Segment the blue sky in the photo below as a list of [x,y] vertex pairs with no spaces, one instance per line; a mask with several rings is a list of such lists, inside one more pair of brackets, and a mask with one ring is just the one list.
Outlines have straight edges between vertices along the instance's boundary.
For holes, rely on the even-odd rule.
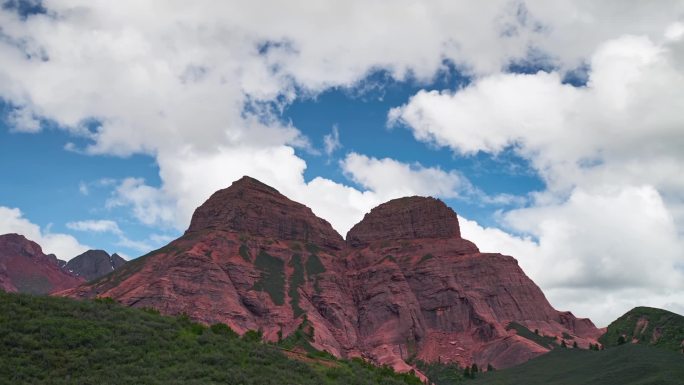
[[[297,155],[306,161],[307,167],[304,176],[308,181],[320,175],[336,182],[364,188],[345,175],[339,163],[346,153],[355,152],[378,158],[391,158],[406,163],[457,171],[488,195],[512,194],[523,198],[533,191],[542,191],[544,183],[526,161],[506,148],[499,154],[480,153],[461,157],[446,149],[419,142],[407,128],[387,126],[387,114],[391,108],[405,103],[419,90],[456,90],[468,84],[469,79],[449,64],[429,82],[412,79],[397,81],[383,71],[372,73],[351,87],[336,87],[316,95],[306,95],[295,100],[278,115],[279,119],[296,127],[311,141],[312,148],[297,148]],[[89,232],[70,229],[66,223],[88,220],[114,220],[129,238],[156,248],[164,245],[150,240],[152,234],[175,238],[183,232],[173,228],[143,225],[131,218],[126,208],[108,206],[112,191],[121,180],[128,177],[143,178],[151,186],[160,187],[159,169],[153,156],[141,154],[121,156],[87,154],[82,151],[68,149],[69,143],[82,147],[89,142],[82,137],[60,130],[54,121],[43,120],[41,134],[14,131],[10,119],[13,108],[5,101],[2,106],[2,134],[0,158],[4,164],[13,165],[5,171],[5,179],[11,181],[0,193],[0,203],[4,206],[19,208],[30,221],[53,232],[71,234],[84,244],[133,257],[147,253],[148,248],[127,245],[111,232]],[[497,210],[520,204],[494,205],[465,198],[443,198],[457,212],[486,226],[498,226],[494,217]],[[340,147],[329,155],[324,153],[324,137],[330,134],[333,127],[337,127],[340,137]],[[516,72],[531,72],[530,68],[518,66]],[[59,256],[66,259],[74,256]]]
[[213,192],[246,174],[257,178],[308,206],[343,234],[372,207],[405,194],[438,196],[458,212],[463,235],[485,251],[512,255],[558,309],[569,309],[603,324],[632,307],[647,304],[684,313],[684,116],[684,2],[679,0],[645,2],[589,1],[496,0],[489,2],[332,1],[318,8],[306,3],[184,2],[178,3],[5,0],[0,9],[0,232],[20,232],[66,260],[92,246],[134,258],[182,234],[194,209]]
[[[321,176],[337,182],[363,188],[345,175],[339,164],[345,153],[355,152],[378,158],[392,158],[405,163],[418,163],[424,166],[458,171],[488,195],[512,194],[522,198],[534,191],[541,191],[545,185],[525,160],[508,150],[496,155],[482,152],[466,156],[455,155],[451,151],[416,141],[410,131],[403,127],[388,127],[387,116],[390,108],[404,103],[419,90],[454,90],[468,84],[469,78],[458,73],[454,66],[449,66],[430,82],[419,82],[414,79],[396,81],[384,72],[373,73],[353,87],[338,87],[314,96],[305,96],[288,105],[278,118],[291,124],[311,140],[313,148],[298,149],[296,154],[308,163],[304,176],[308,180]],[[79,221],[105,219],[116,221],[129,238],[156,248],[164,245],[149,239],[152,234],[176,237],[183,232],[173,228],[143,225],[131,218],[127,209],[120,207],[106,207],[117,183],[127,177],[143,178],[151,186],[160,187],[159,169],[153,156],[139,154],[126,156],[98,156],[67,149],[68,143],[84,144],[88,141],[59,129],[53,121],[42,121],[43,130],[40,134],[16,132],[9,121],[13,108],[5,102],[2,109],[2,130],[0,160],[9,167],[3,172],[10,184],[0,192],[0,203],[5,206],[19,208],[30,221],[53,232],[71,234],[84,244],[133,257],[147,253],[148,249],[122,244],[117,236],[108,232],[87,232],[70,229],[66,223]],[[493,205],[470,199],[444,198],[446,202],[459,213],[484,225],[498,226],[493,216],[496,211],[514,205]],[[324,153],[324,136],[330,134],[332,127],[337,127],[340,137],[340,147],[331,156]],[[530,71],[525,67],[518,67],[519,72]],[[59,256],[66,259],[74,256]]]

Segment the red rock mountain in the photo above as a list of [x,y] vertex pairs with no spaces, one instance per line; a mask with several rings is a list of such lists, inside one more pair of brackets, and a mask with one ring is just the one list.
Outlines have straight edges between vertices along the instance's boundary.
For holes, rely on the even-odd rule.
[[290,200],[274,189],[252,178],[246,177],[217,192],[195,211],[189,228],[183,236],[162,248],[128,263],[118,270],[94,282],[60,293],[75,298],[110,297],[129,306],[156,308],[166,314],[187,314],[198,321],[209,323],[222,322],[241,333],[251,329],[261,329],[266,339],[275,340],[296,330],[305,317],[314,329],[314,347],[342,357],[363,356],[377,363],[388,364],[399,370],[408,370],[412,359],[505,367],[520,363],[549,350],[531,330],[537,329],[540,336],[572,339],[582,346],[594,343],[600,332],[588,319],[577,319],[571,313],[554,310],[540,290],[522,271],[514,258],[494,253],[481,253],[473,243],[461,238],[457,215],[438,199],[418,197],[396,199],[376,207],[348,232],[346,243],[326,221],[317,217],[306,206]]
[[84,282],[84,279],[73,275],[63,268],[65,261],[58,260],[54,254],[45,255],[39,245],[18,234],[0,235],[0,289],[9,292],[19,292],[35,294],[45,294],[74,287]]

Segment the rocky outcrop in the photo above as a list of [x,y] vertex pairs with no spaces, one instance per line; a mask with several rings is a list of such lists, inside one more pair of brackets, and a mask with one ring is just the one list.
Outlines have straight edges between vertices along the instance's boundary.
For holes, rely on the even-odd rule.
[[126,260],[115,253],[110,256],[105,250],[89,250],[73,258],[66,263],[65,269],[76,275],[84,278],[88,281],[99,278],[126,264]]
[[427,361],[454,362],[501,368],[517,364],[547,351],[554,346],[537,342],[534,336],[560,339],[571,337],[582,347],[594,342],[598,332],[591,322],[554,310],[540,290],[524,273],[512,257],[494,253],[481,253],[473,243],[461,238],[457,215],[441,201],[432,198],[410,197],[390,201],[374,209],[350,231],[345,242],[326,221],[316,217],[308,208],[285,197],[273,189],[251,178],[245,177],[215,194],[196,210],[189,228],[183,236],[163,248],[128,263],[120,269],[96,281],[60,294],[78,298],[107,296],[130,306],[156,308],[167,314],[187,314],[198,321],[209,323],[222,322],[241,333],[251,329],[261,329],[266,339],[275,340],[296,330],[304,319],[314,328],[314,347],[342,357],[358,356],[402,370],[411,370],[410,362],[417,358]]
[[275,189],[262,183],[255,179],[245,176],[231,185],[231,187],[216,192],[202,205],[194,213],[187,234],[204,230],[220,230],[241,233],[255,237],[269,238],[274,240],[297,241],[314,244],[339,250],[343,247],[344,241],[328,222],[315,216],[310,208],[286,198]]
[[36,294],[45,294],[74,287],[82,283],[83,279],[70,273],[63,268],[63,261],[58,260],[54,254],[45,255],[38,244],[18,234],[0,235],[0,289],[9,292],[18,292]]
[[459,224],[455,213],[441,201],[434,198],[412,197],[406,197],[392,200],[372,209],[365,217],[348,232],[346,239],[349,245],[356,247],[375,242],[395,241],[400,240],[441,238],[445,239],[454,238],[460,238]]

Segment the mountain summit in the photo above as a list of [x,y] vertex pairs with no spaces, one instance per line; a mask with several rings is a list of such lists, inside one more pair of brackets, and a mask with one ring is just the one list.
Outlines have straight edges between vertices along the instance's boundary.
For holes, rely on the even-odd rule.
[[44,254],[40,245],[18,234],[0,235],[0,289],[10,292],[19,292],[35,294],[46,294],[76,286],[85,280],[71,273],[64,268],[65,261],[60,260],[53,254]]
[[439,199],[414,196],[391,200],[372,209],[370,213],[366,214],[362,221],[354,226],[347,234],[347,243],[352,246],[359,246],[375,242],[392,241],[414,239],[441,238],[461,238],[457,214]]
[[229,187],[216,192],[203,204],[195,210],[189,227],[186,234],[200,231],[217,230],[248,234],[252,236],[311,243],[336,249],[343,249],[344,241],[328,222],[315,216],[310,208],[289,199],[273,188],[251,177],[244,176]]
[[66,263],[66,269],[79,276],[83,277],[87,280],[92,280],[110,273],[114,270],[122,266],[126,263],[126,260],[115,253],[110,256],[105,250],[89,250],[73,258]]
[[101,279],[61,294],[77,298],[110,297],[129,306],[155,308],[166,314],[187,314],[193,319],[210,324],[222,321],[241,334],[249,330],[262,330],[266,339],[275,341],[306,327],[313,347],[341,357],[361,356],[380,364],[388,364],[399,370],[409,370],[414,359],[432,362],[457,362],[461,365],[508,367],[549,351],[564,339],[585,347],[596,342],[600,332],[590,321],[553,309],[540,290],[522,271],[514,258],[496,253],[481,253],[473,243],[460,237],[457,213],[435,198],[411,197],[392,200],[375,208],[350,230],[345,242],[326,221],[315,216],[309,208],[284,196],[274,189],[252,178],[245,177],[214,194],[195,211],[190,226],[183,236],[164,247],[129,263]]

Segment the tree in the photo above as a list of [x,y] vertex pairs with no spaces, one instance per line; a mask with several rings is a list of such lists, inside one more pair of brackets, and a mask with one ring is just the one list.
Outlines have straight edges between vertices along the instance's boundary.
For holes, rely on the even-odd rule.
[[466,366],[464,370],[464,377],[468,378],[471,377],[470,367],[468,367]]
[[573,348],[577,349],[578,347],[578,345],[576,341],[574,341],[573,344]]
[[263,336],[263,332],[260,330],[248,330],[242,337],[243,340],[251,342],[259,342],[261,341]]
[[471,375],[474,377],[477,372],[479,371],[478,367],[474,362],[471,367]]
[[487,372],[494,371],[495,371],[495,368],[490,364],[488,364],[487,367]]
[[539,330],[537,329],[535,329],[534,332],[536,335],[539,335]]
[[560,345],[562,349],[563,348],[567,348],[567,344],[566,344],[565,340],[562,340]]
[[626,340],[624,335],[620,335],[617,341],[617,344],[620,345],[625,344],[626,342]]

